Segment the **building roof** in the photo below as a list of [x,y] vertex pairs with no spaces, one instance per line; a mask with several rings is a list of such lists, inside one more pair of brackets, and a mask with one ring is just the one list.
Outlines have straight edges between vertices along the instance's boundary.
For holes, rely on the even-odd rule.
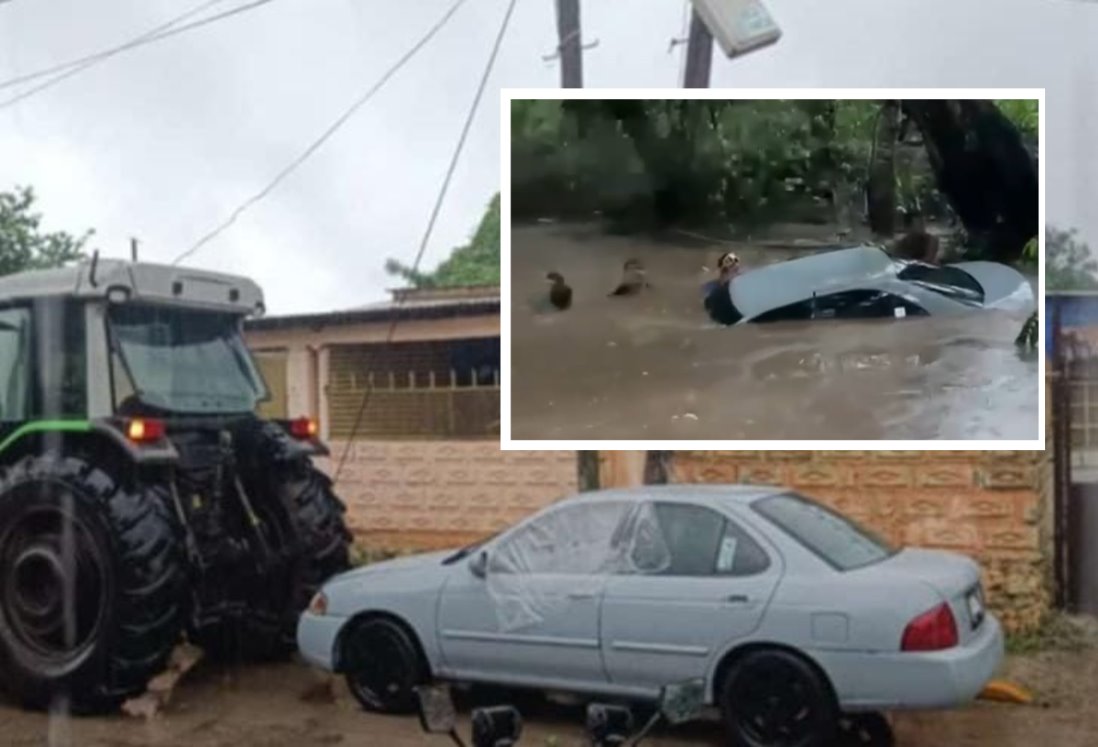
[[389,291],[392,296],[391,300],[335,311],[267,317],[247,320],[246,329],[253,330],[284,329],[294,327],[311,327],[389,321],[394,319],[409,320],[420,320],[491,315],[499,316],[500,311],[500,286],[467,286],[452,288],[411,289],[393,289]]

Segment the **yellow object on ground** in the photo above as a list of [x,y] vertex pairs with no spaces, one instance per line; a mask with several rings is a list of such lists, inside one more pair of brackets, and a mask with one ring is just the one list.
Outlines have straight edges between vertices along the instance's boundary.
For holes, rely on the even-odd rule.
[[1020,685],[1003,680],[991,680],[979,694],[978,699],[1000,702],[1023,704],[1029,704],[1033,702],[1033,695]]

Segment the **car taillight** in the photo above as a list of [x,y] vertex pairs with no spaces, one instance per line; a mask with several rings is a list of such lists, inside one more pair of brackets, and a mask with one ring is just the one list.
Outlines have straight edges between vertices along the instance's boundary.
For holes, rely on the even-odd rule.
[[138,418],[134,418],[127,421],[125,428],[126,437],[131,441],[137,443],[147,443],[157,441],[164,437],[166,430],[164,422],[156,419]]
[[303,439],[313,438],[318,434],[318,425],[316,421],[307,417],[300,417],[289,422],[289,432],[294,438]]
[[954,616],[948,603],[944,603],[931,610],[918,616],[907,625],[903,634],[901,647],[901,651],[936,651],[950,648],[958,644],[958,630]]
[[323,616],[327,613],[328,603],[326,595],[322,592],[317,592],[311,600],[308,606],[309,613],[319,616]]

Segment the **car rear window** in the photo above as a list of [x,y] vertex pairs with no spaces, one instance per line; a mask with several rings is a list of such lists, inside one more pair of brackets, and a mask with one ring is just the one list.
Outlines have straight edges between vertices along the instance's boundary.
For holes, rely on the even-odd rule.
[[972,275],[956,267],[942,267],[913,262],[898,273],[898,278],[918,285],[929,290],[962,302],[983,303],[985,296],[984,289]]
[[893,555],[897,550],[879,536],[816,502],[795,494],[780,494],[761,499],[752,504],[754,510],[838,570],[846,571],[877,563]]

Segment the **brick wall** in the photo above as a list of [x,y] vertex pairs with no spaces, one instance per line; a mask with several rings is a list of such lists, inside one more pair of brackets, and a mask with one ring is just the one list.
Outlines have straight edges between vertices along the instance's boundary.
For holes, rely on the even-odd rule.
[[[577,488],[577,470],[574,451],[501,452],[498,441],[355,441],[335,489],[348,506],[348,522],[358,541],[369,547],[390,550],[425,550],[460,546],[504,528],[553,501],[574,493]],[[320,468],[330,471],[343,452],[346,441],[330,442],[333,459],[319,461]]]
[[788,485],[825,502],[899,543],[963,551],[978,560],[984,569],[989,603],[1011,631],[1034,629],[1049,608],[1051,539],[1047,529],[1051,503],[1044,452],[800,451],[680,451],[674,453],[670,479],[680,482],[738,482]]

